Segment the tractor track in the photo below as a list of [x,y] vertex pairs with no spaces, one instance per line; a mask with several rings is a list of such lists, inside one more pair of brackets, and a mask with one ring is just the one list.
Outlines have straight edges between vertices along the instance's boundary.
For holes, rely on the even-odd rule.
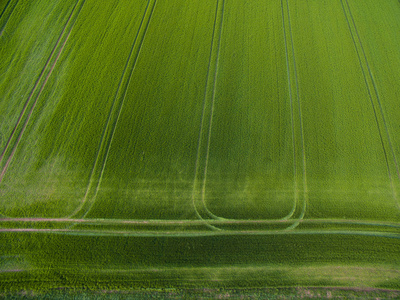
[[[78,208],[69,216],[70,218],[74,217],[83,218],[89,213],[95,202],[97,194],[99,190],[107,161],[117,126],[123,107],[126,97],[127,92],[134,70],[135,69],[142,46],[158,0],[148,0],[147,5],[138,30],[134,40],[126,63],[109,113],[107,121],[105,125],[97,153],[95,161],[92,168],[88,185],[83,199]],[[98,174],[99,172],[97,180],[95,177],[97,172]]]
[[[383,110],[382,104],[376,83],[371,70],[366,53],[353,16],[351,12],[351,9],[347,0],[340,0],[343,11],[358,59],[361,71],[362,71],[364,82],[366,86],[370,102],[373,112],[377,128],[379,133],[379,137],[385,159],[386,168],[387,170],[393,196],[396,202],[398,209],[400,209],[400,201],[398,198],[394,184],[394,180],[389,161],[388,147],[390,150],[390,154],[392,155],[398,180],[400,181],[400,176],[399,165],[396,156]],[[345,1],[348,13],[346,11],[344,3]],[[374,102],[374,98],[376,98],[377,106]],[[383,123],[384,130],[380,127]],[[372,83],[372,90],[371,87],[369,81]],[[358,40],[359,47],[356,45]],[[352,30],[352,23],[354,30]],[[386,138],[383,136],[386,135]]]

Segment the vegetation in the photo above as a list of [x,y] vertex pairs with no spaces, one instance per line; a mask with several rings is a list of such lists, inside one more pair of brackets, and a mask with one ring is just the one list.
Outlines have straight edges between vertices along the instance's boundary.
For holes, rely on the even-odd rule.
[[81,0],[28,1],[10,0],[0,2],[0,209],[0,296],[9,295],[23,290],[46,295],[59,287],[73,296],[74,291],[182,289],[249,289],[296,287],[337,287],[380,288],[370,292],[396,294],[400,287],[399,251],[400,235],[400,109],[398,104],[400,61],[399,55],[400,1],[392,0],[377,3],[373,0],[251,1],[227,0],[131,0],[109,1]]

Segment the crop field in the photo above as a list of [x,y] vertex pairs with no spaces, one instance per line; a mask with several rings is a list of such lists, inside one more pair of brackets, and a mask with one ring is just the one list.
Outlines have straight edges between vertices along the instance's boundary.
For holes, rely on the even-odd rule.
[[186,289],[224,289],[233,296],[239,290],[252,295],[261,289],[269,297],[282,293],[287,296],[311,293],[338,296],[351,291],[357,295],[368,291],[375,296],[400,297],[400,0],[350,0],[106,0],[0,0],[0,297],[28,290],[36,296],[59,291],[170,291],[170,295]]

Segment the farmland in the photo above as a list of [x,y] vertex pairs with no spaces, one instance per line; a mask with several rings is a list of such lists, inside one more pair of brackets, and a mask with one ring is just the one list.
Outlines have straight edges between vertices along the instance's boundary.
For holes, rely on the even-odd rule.
[[281,0],[125,0],[113,1],[78,0],[30,1],[0,1],[0,275],[0,295],[22,290],[48,292],[56,288],[100,290],[215,288],[236,289],[278,287],[362,288],[400,290],[400,93],[400,1],[315,0],[303,1]]

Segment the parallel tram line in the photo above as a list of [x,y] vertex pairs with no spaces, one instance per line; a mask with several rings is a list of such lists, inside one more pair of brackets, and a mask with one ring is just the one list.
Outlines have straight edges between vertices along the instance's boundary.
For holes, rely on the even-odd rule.
[[[396,190],[394,186],[394,181],[390,166],[388,155],[388,152],[385,145],[385,138],[381,128],[380,121],[379,119],[381,118],[386,136],[388,147],[393,158],[398,179],[400,180],[400,175],[398,162],[394,150],[389,131],[383,110],[383,109],[376,83],[372,74],[370,66],[363,46],[362,41],[357,29],[355,21],[351,12],[351,10],[347,0],[341,0],[340,0],[349,30],[359,62],[360,68],[362,72],[364,80],[367,90],[371,106],[373,110],[374,116],[379,134],[380,141],[385,159],[385,162],[392,191],[393,196],[399,209],[400,209],[400,202],[397,196]],[[373,101],[375,96],[379,109],[379,114],[377,111],[376,105]],[[374,97],[371,89],[369,81],[371,81],[374,92]],[[344,1],[346,2],[348,13],[343,2]],[[363,66],[363,59],[366,66]],[[356,38],[358,42],[359,48],[357,45]],[[353,25],[354,31],[352,28],[351,23]],[[360,46],[361,52],[359,49]]]
[[20,0],[16,0],[14,6],[11,8],[7,18],[4,23],[4,25],[2,20],[3,16],[7,10],[8,7],[12,0],[9,0],[6,4],[1,14],[0,15],[0,27],[1,25],[0,33],[0,37],[1,37],[9,20],[14,12],[15,9],[19,1]]
[[[134,49],[146,15],[152,0],[149,0],[145,12],[122,75],[103,133],[94,165],[91,172],[90,180],[80,211],[85,203],[95,181],[94,176],[97,166],[101,166],[101,172],[95,188],[93,200],[95,200],[103,175],[108,156],[126,96],[128,87],[131,81],[132,76],[157,0],[153,0],[153,5],[138,47],[131,71],[127,72],[128,66],[133,56]],[[80,0],[78,0],[75,5],[49,57],[26,102],[8,141],[0,157],[1,164],[29,106],[31,100],[41,80],[45,78],[43,82],[15,143],[14,147],[0,175],[0,184],[4,176],[25,130],[38,100],[68,40],[77,17],[73,23],[48,73],[44,78],[45,71],[48,67],[58,47],[75,10]],[[202,189],[202,202],[208,215],[217,220],[224,220],[212,213],[205,207],[205,188],[211,137],[211,131],[214,108],[219,57],[222,27],[222,18],[218,36],[215,72],[210,72],[212,61],[213,45],[210,54],[210,61],[207,78],[205,99],[203,105],[203,111],[196,164],[196,170],[195,183],[198,172],[198,165],[200,158],[200,148],[202,143],[203,127],[209,83],[212,81],[211,111],[209,121],[206,156]],[[307,193],[305,144],[304,139],[302,116],[293,40],[290,22],[289,9],[289,2],[286,0],[289,26],[289,33],[293,58],[294,77],[297,95],[298,109],[301,135],[303,170],[303,180],[305,197]],[[386,161],[389,177],[392,182],[392,177],[380,126],[370,87],[367,79],[367,75],[362,65],[362,61],[342,0],[342,5],[357,53],[374,112]],[[347,3],[350,16],[363,53],[379,106],[390,147],[396,165],[396,169],[399,176],[399,170],[388,128],[385,120],[379,95],[357,30],[347,0],[343,0]],[[289,65],[288,43],[286,38],[285,21],[283,20],[284,30],[290,101],[294,161],[296,162],[296,157],[294,137],[294,108]],[[306,209],[306,197],[304,199],[303,208],[299,218],[303,219]],[[216,12],[212,46],[214,42],[217,19]],[[220,229],[210,224],[215,224],[210,220],[206,223],[213,229]],[[104,146],[106,153],[101,162],[101,152]],[[225,1],[218,0],[218,5],[222,1],[222,17]],[[94,202],[91,202],[91,206],[84,213],[83,218],[88,213]],[[194,207],[198,216],[203,219],[199,213],[193,200]],[[83,0],[77,15],[83,7],[85,0]],[[296,163],[294,163],[294,174],[297,174]],[[2,15],[10,2],[9,0],[4,9]],[[297,184],[295,179],[295,190],[297,190]],[[281,0],[283,16],[283,0]],[[111,126],[111,133],[107,132]],[[7,231],[7,229],[0,229],[0,231]],[[298,220],[296,224],[302,223]],[[290,228],[295,227],[294,223]],[[116,120],[111,122],[116,116]]]
[[216,84],[218,75],[220,51],[222,31],[223,25],[225,0],[222,0],[222,5],[218,38],[217,46],[215,71],[213,75],[214,79],[213,78],[212,95],[211,108],[211,112],[209,120],[209,126],[207,142],[206,157],[205,161],[204,174],[202,186],[202,202],[206,210],[207,214],[211,217],[215,219],[224,219],[217,216],[210,211],[207,207],[205,202],[206,194],[207,173],[209,160],[210,149],[212,130],[213,118],[214,112],[214,108],[216,93]]
[[140,25],[134,40],[120,80],[106,123],[104,128],[94,164],[92,168],[88,185],[84,196],[81,203],[78,207],[69,217],[84,218],[90,211],[94,204],[100,187],[111,146],[126,97],[128,88],[130,84],[147,31],[153,15],[154,10],[156,6],[157,0],[148,0]]
[[[205,197],[204,195],[205,191],[206,177],[209,153],[210,133],[211,133],[212,119],[214,107],[216,85],[219,57],[220,46],[222,31],[224,6],[225,4],[225,0],[217,0],[213,30],[212,38],[209,57],[209,62],[205,87],[201,121],[199,134],[195,167],[192,196],[192,203],[196,216],[203,221],[205,226],[213,230],[221,230],[221,229],[208,224],[206,220],[202,217],[197,208],[196,203],[198,191],[198,179],[200,171],[200,160],[201,160],[203,140],[206,139],[207,146],[206,153],[206,159],[203,176],[201,192],[201,199],[203,208],[210,217],[214,219],[221,219],[209,211],[205,204]],[[210,114],[209,123],[208,137],[202,137],[207,134],[205,132],[204,126],[205,120],[208,113]],[[211,106],[210,112],[206,111],[209,105]],[[209,95],[211,89],[211,101],[209,101],[210,96]],[[220,21],[220,26],[217,25],[219,19]],[[216,57],[214,62],[213,60],[214,56]],[[208,86],[212,83],[212,87]],[[211,70],[215,68],[214,72]]]
[[[387,123],[385,117],[381,100],[378,90],[377,85],[373,76],[367,56],[365,52],[361,38],[357,29],[356,24],[354,19],[349,5],[348,0],[345,0],[348,8],[349,14],[353,24],[355,32],[361,48],[368,72],[370,79],[372,83],[375,95],[378,103],[379,109],[385,130],[386,135],[387,137],[388,143],[395,165],[397,176],[400,181],[400,170],[399,166],[390,135]],[[397,204],[400,205],[400,203]]]
[[[28,124],[31,116],[35,108],[39,98],[53,71],[55,66],[58,61],[71,33],[79,14],[86,0],[78,0],[74,6],[59,37],[36,82],[26,101],[15,126],[0,156],[0,164],[2,163],[11,144],[13,139],[17,138],[12,147],[11,153],[2,169],[0,176],[0,184],[4,176],[21,140],[21,139]],[[69,25],[73,17],[76,11],[75,17],[65,38],[46,76],[45,73],[54,57],[54,56]],[[39,85],[44,77],[44,80],[40,87],[39,91],[31,105],[30,103]],[[80,1],[82,3],[77,11],[76,9]],[[29,105],[31,106],[28,112]],[[18,128],[22,125],[21,129]]]
[[292,209],[288,215],[283,219],[290,219],[293,215],[296,209],[298,202],[298,196],[297,173],[297,167],[296,148],[295,135],[294,114],[293,99],[291,81],[291,74],[289,64],[288,44],[286,34],[286,27],[285,16],[284,11],[283,0],[281,0],[282,22],[284,40],[285,48],[285,54],[287,71],[288,87],[290,105],[291,115],[291,121],[292,139],[293,161],[293,170],[294,192],[294,204]]
[[[215,72],[213,82],[211,100],[211,109],[209,120],[207,142],[206,155],[201,194],[201,200],[204,211],[212,219],[207,219],[206,226],[214,230],[222,230],[222,229],[211,224],[219,225],[228,224],[226,222],[240,222],[245,220],[232,219],[228,219],[217,216],[208,209],[205,202],[205,195],[207,172],[209,154],[209,150],[211,139],[212,120],[215,100],[215,89],[218,69],[220,40],[222,32],[223,12],[223,6],[222,8],[220,30],[218,40],[219,41],[215,42],[215,33],[216,23],[218,18],[216,17],[214,24],[213,44],[218,43],[211,49],[210,56],[210,61],[205,94],[205,99],[203,105],[203,111],[201,127],[200,131],[198,148],[196,166],[196,173],[194,185],[194,190],[196,192],[197,183],[197,179],[202,141],[204,121],[206,111],[209,88],[208,87],[210,80],[210,72],[213,54],[213,48],[217,48],[215,62]],[[290,31],[291,48],[293,57],[293,61],[295,76],[295,82],[299,112],[301,135],[302,150],[303,172],[304,198],[303,206],[298,220],[285,229],[293,229],[298,226],[299,222],[304,216],[306,208],[306,200],[307,194],[306,185],[305,157],[303,131],[299,93],[298,83],[296,71],[296,62],[294,56],[294,48],[292,35]],[[292,128],[293,154],[295,164],[297,161],[296,156],[294,121],[294,108],[292,90],[292,86],[290,74],[289,63],[288,44],[286,34],[283,4],[283,0],[281,2],[286,55],[290,93],[291,118]],[[285,220],[289,220],[293,215],[298,205],[297,171],[297,165],[294,164],[294,187],[295,191],[294,204],[292,209],[288,215],[278,220],[273,220],[273,222]],[[195,192],[193,194],[193,204],[198,218],[205,221],[196,208],[195,199]],[[225,221],[222,223],[216,223],[212,220],[219,221]],[[289,31],[291,26],[289,19]],[[216,14],[218,15],[218,6]],[[289,12],[287,17],[290,17]]]
[[[199,225],[203,224],[202,220],[186,219],[175,220],[165,219],[102,219],[87,218],[83,219],[61,218],[42,218],[29,217],[25,218],[0,218],[0,224],[5,224],[9,223],[18,224],[24,224],[47,223],[51,224],[64,223],[73,223],[99,225],[131,225],[152,226],[156,225],[167,226],[175,226],[180,225],[184,226]],[[240,224],[247,225],[270,224],[279,224],[299,222],[305,224],[330,225],[347,225],[368,226],[385,227],[389,228],[400,229],[400,222],[388,221],[380,221],[349,219],[306,219],[298,220],[294,219],[290,220],[275,220],[271,219],[261,220],[228,220],[207,220],[212,224],[222,224],[235,225]]]
[[[8,6],[12,0],[8,0],[3,10],[0,15],[0,21],[2,17],[7,9]],[[18,0],[17,1],[18,3]]]
[[[297,223],[314,226],[311,228],[305,228],[294,231],[278,229],[274,228],[270,229],[259,229],[251,228],[239,230],[235,229],[229,230],[221,230],[217,231],[201,230],[198,225],[204,225],[204,220],[135,220],[113,219],[77,219],[59,218],[55,219],[35,218],[0,218],[0,233],[21,232],[58,234],[88,235],[99,236],[105,235],[112,236],[131,236],[178,237],[201,236],[224,235],[244,235],[248,236],[253,235],[278,235],[297,234],[314,235],[318,234],[323,235],[330,234],[351,235],[372,236],[384,238],[392,238],[399,239],[400,223],[387,221],[377,221],[342,219],[331,219],[275,220],[208,220],[209,226],[231,225],[235,226],[240,225],[266,225],[287,224],[286,226]],[[70,227],[78,224],[84,226],[81,228],[72,228]],[[123,226],[119,228],[106,227],[108,226]],[[96,226],[91,229],[90,226]],[[90,227],[85,228],[85,225]]]
[[13,129],[4,149],[3,150],[0,156],[0,163],[1,163],[9,146],[22,119],[27,109],[28,105],[40,82],[57,48],[72,17],[77,5],[79,1],[79,0],[75,3],[75,4],[65,24],[63,29],[46,62],[44,67],[43,68],[36,81],[35,84],[28,97],[17,120],[17,122]]
[[27,119],[23,126],[19,135],[17,139],[14,147],[0,175],[0,184],[16,151],[19,143],[27,126],[31,116],[37,103],[40,96],[49,78],[52,73],[56,63],[57,62],[64,47],[69,37],[69,33],[67,37],[67,38],[63,44],[61,50],[58,54],[56,58],[56,60],[52,66],[48,75],[47,75],[45,80],[39,91],[39,93],[34,102],[32,107],[29,112],[27,116]]
[[119,236],[146,237],[193,237],[216,236],[273,236],[308,235],[331,235],[354,236],[364,236],[384,238],[395,239],[400,239],[400,234],[397,232],[388,232],[356,230],[298,230],[294,231],[282,230],[278,230],[254,231],[256,230],[240,231],[235,230],[229,231],[184,231],[180,232],[174,231],[135,231],[113,230],[81,230],[77,229],[31,228],[0,228],[0,233],[16,233],[20,232],[27,233],[35,233],[58,234],[68,235],[89,236],[110,236],[114,237]]
[[[286,9],[288,30],[286,31],[286,26],[283,0],[281,0],[281,6],[283,22],[283,26],[286,56],[289,95],[291,110],[292,133],[294,168],[294,176],[295,198],[295,206],[292,211],[289,218],[292,218],[299,203],[298,198],[298,170],[297,163],[301,161],[302,165],[302,189],[303,193],[302,198],[302,205],[300,214],[295,220],[299,220],[291,226],[287,228],[288,230],[296,228],[300,224],[299,221],[303,219],[305,215],[308,198],[306,163],[305,145],[302,112],[298,78],[297,71],[297,65],[295,55],[294,43],[290,15],[289,1],[286,0]],[[294,80],[295,91],[298,109],[298,123],[300,139],[301,159],[296,159],[297,152],[295,134],[295,113],[292,86],[292,80]],[[293,68],[293,79],[291,75],[290,65],[291,63]],[[290,51],[288,45],[288,41],[287,34],[289,34],[290,45]],[[292,57],[292,62],[290,63],[289,52],[289,50]]]
[[288,21],[291,44],[293,59],[294,74],[296,87],[296,93],[298,106],[299,122],[300,132],[300,136],[302,151],[302,166],[303,188],[303,205],[301,213],[299,217],[300,220],[304,218],[305,213],[308,199],[308,195],[306,165],[305,143],[302,113],[300,94],[298,80],[297,67],[295,53],[293,37],[292,33],[292,29],[290,18],[289,0],[286,0],[287,4]]

